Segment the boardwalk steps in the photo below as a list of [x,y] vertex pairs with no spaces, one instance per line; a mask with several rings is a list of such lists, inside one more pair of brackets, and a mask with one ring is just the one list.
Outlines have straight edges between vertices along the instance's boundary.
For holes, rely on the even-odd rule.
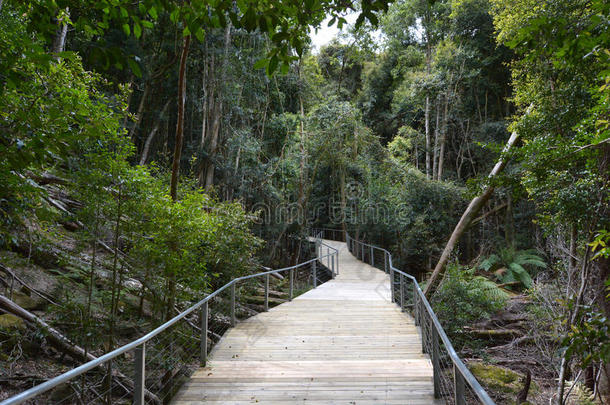
[[420,336],[412,318],[391,302],[388,275],[355,259],[342,242],[324,241],[339,249],[339,276],[288,302],[241,322],[227,332],[212,352],[207,366],[196,371],[173,399],[172,404],[179,405],[212,404],[378,404],[436,404],[433,395],[433,374],[432,365],[427,355],[422,354]]

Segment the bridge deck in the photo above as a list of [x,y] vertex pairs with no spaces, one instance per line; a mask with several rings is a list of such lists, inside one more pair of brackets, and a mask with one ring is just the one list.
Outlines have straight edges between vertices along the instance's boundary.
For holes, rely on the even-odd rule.
[[390,300],[389,277],[382,272],[355,259],[347,250],[344,242],[324,241],[339,249],[339,274],[336,278],[294,299],[240,323],[227,332],[211,353],[208,366],[197,371],[174,398],[174,405],[217,404],[389,404],[414,405],[435,403],[433,396],[432,367],[428,357],[421,353],[420,337],[411,317],[401,312]]

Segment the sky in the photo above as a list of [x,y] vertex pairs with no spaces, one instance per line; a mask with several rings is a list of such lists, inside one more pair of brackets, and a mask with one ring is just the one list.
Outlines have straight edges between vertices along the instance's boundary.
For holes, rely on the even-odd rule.
[[[330,27],[328,27],[328,22],[330,21],[330,17],[327,17],[322,23],[316,34],[315,29],[311,29],[310,34],[313,44],[315,48],[313,53],[317,53],[321,47],[329,43],[332,39],[336,38],[339,32],[336,23]],[[346,15],[345,18],[350,25],[355,23],[359,13],[357,12],[353,12]],[[345,25],[343,31],[347,28]]]

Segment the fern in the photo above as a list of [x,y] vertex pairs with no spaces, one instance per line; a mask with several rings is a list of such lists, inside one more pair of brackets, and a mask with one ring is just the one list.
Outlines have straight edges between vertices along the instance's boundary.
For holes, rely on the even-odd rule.
[[531,288],[532,284],[532,280],[531,273],[533,273],[535,268],[546,268],[546,264],[534,249],[518,251],[513,248],[504,248],[499,251],[499,254],[493,254],[479,264],[479,268],[487,272],[496,272],[496,278],[503,283],[519,282],[527,288]]
[[470,281],[471,287],[480,290],[491,301],[504,301],[509,298],[509,294],[505,291],[498,287],[496,283],[484,277],[480,276],[475,276]]

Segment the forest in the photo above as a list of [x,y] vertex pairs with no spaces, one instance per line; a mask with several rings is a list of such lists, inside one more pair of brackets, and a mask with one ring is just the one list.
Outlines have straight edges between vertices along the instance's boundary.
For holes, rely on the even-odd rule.
[[[498,404],[610,404],[610,2],[599,0],[0,0],[0,401],[136,339],[235,278],[312,259],[308,238],[313,228],[334,228],[391,251],[395,265],[418,279],[459,355]],[[324,26],[338,26],[341,34],[320,48],[313,45],[309,33]],[[248,311],[257,311],[263,285],[250,285]],[[272,290],[286,288],[285,281],[273,279]],[[351,13],[359,16],[353,25],[346,20]]]

